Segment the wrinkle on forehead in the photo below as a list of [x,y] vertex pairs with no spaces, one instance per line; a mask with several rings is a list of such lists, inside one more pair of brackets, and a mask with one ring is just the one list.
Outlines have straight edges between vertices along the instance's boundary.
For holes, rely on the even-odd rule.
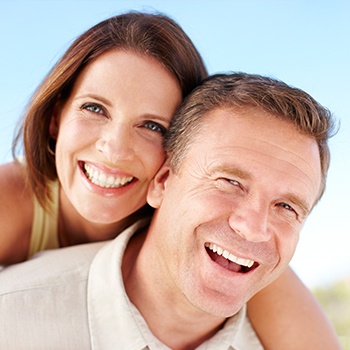
[[[239,159],[243,159],[263,165],[268,169],[274,169],[281,172],[281,176],[288,175],[302,182],[310,192],[318,196],[321,185],[321,168],[319,150],[316,140],[300,132],[291,121],[277,118],[259,110],[249,111],[245,113],[237,112],[230,110],[216,110],[206,117],[194,142],[205,155],[207,166],[212,162],[219,166],[219,162],[225,163],[229,166],[231,160],[239,164]],[[213,146],[208,148],[208,144]]]
[[[259,163],[271,169],[276,169],[282,173],[291,175],[300,180],[311,190],[316,186],[317,186],[312,179],[317,176],[317,171],[305,159],[296,153],[288,152],[288,161],[281,151],[279,156],[273,156],[268,152],[264,151],[263,147],[259,146],[259,150],[251,150],[247,148],[235,146],[222,147],[218,146],[215,153],[224,155],[225,154],[233,161],[240,158]],[[242,174],[242,178],[247,178],[251,176],[248,173]],[[295,166],[297,162],[301,162],[304,166]],[[229,172],[229,164],[228,162],[225,169]],[[259,159],[255,159],[257,154],[259,155]],[[280,149],[278,146],[276,149]]]

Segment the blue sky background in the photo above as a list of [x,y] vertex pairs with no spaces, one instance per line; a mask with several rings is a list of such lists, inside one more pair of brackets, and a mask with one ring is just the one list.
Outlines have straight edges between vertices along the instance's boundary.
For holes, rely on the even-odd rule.
[[350,208],[349,204],[350,142],[350,1],[332,0],[239,0],[151,0],[147,1],[129,0],[37,0],[0,0],[0,81],[1,85],[0,102],[0,164],[11,160],[10,147],[14,128],[29,98],[39,83],[74,38],[99,21],[116,14],[130,10],[160,11],[175,19],[184,29],[192,39],[202,55],[210,73],[229,71],[242,71],[272,76],[305,90],[333,112],[341,122],[340,132],[331,141],[332,160],[326,193],[311,215],[304,227],[292,266],[309,287],[333,282],[344,277],[350,277]]

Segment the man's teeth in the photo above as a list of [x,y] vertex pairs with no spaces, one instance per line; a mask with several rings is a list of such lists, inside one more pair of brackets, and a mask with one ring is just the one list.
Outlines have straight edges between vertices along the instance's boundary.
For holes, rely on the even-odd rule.
[[249,268],[254,264],[254,261],[248,259],[244,259],[236,257],[236,256],[224,249],[220,247],[213,243],[205,243],[205,247],[209,248],[211,250],[216,253],[216,254],[221,255],[225,258],[231,261],[240,265],[245,266]]
[[108,188],[115,188],[120,187],[132,181],[133,177],[132,176],[124,177],[116,177],[112,175],[107,175],[91,168],[88,164],[84,164],[84,168],[86,172],[86,174],[89,180],[93,183],[101,187]]

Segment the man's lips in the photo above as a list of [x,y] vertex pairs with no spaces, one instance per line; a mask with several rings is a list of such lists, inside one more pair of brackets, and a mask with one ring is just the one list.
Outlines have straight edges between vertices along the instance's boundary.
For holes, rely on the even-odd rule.
[[94,168],[88,164],[84,162],[83,169],[85,174],[88,179],[94,184],[100,187],[105,188],[117,188],[122,187],[130,183],[135,179],[131,176],[119,176],[115,174],[106,173],[101,170]]
[[254,269],[259,265],[255,262],[253,260],[240,258],[236,256],[228,251],[213,243],[207,242],[206,241],[205,246],[206,250],[211,259],[223,267],[230,270],[230,271],[246,273]]

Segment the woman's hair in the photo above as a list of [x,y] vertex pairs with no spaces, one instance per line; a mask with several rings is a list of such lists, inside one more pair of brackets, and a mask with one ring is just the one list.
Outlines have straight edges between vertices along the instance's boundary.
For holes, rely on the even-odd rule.
[[320,156],[322,183],[318,199],[320,199],[324,191],[330,159],[328,140],[337,130],[337,125],[330,111],[322,106],[304,91],[290,86],[281,81],[272,78],[256,75],[241,73],[218,74],[208,78],[185,99],[175,115],[164,140],[164,148],[173,170],[178,171],[187,151],[195,139],[203,122],[210,117],[210,112],[219,109],[233,110],[237,112],[252,109],[261,110],[270,115],[291,121],[300,132],[312,138],[317,142]]
[[63,56],[52,69],[35,92],[24,115],[24,120],[15,136],[12,147],[12,152],[15,158],[22,138],[27,167],[28,181],[41,205],[46,206],[47,201],[50,197],[48,182],[56,179],[57,175],[54,155],[49,151],[51,139],[50,140],[49,126],[55,107],[59,104],[63,105],[68,98],[77,78],[86,65],[90,63],[106,52],[112,50],[121,50],[134,52],[137,54],[154,58],[170,71],[176,79],[184,97],[202,81],[207,75],[207,71],[200,55],[189,38],[177,23],[165,15],[134,12],[129,12],[105,20],[92,27],[76,39]]

